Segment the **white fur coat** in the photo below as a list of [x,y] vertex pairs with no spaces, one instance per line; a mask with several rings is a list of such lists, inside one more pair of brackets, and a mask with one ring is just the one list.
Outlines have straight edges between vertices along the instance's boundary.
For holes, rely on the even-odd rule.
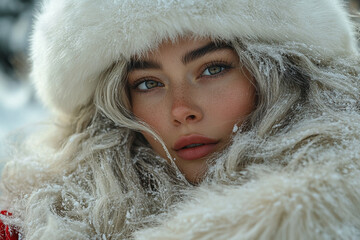
[[[280,239],[289,240],[302,239],[306,240],[335,239],[360,239],[360,168],[359,164],[360,154],[358,139],[355,143],[348,147],[343,157],[336,154],[337,149],[322,149],[318,158],[323,158],[324,162],[320,164],[315,161],[307,164],[294,171],[289,167],[273,167],[261,165],[251,166],[249,172],[257,172],[256,176],[244,185],[228,186],[217,184],[210,186],[200,186],[191,200],[178,206],[163,219],[158,227],[143,230],[136,233],[137,240],[201,240]],[[310,158],[316,155],[309,154],[304,158]],[[291,166],[295,162],[290,162]]]
[[[135,54],[141,54],[155,47],[166,38],[175,39],[180,35],[192,34],[199,37],[209,37],[223,40],[238,39],[297,48],[304,55],[317,55],[322,62],[338,57],[354,56],[358,54],[353,29],[339,0],[137,0],[136,0],[46,0],[37,18],[31,43],[32,76],[39,95],[51,109],[71,116],[92,100],[100,75],[116,61],[125,61]],[[219,183],[203,184],[197,188],[192,197],[163,216],[157,227],[142,230],[135,233],[137,240],[193,240],[284,239],[360,239],[360,141],[359,137],[360,127],[353,128],[353,139],[336,146],[313,148],[304,148],[291,156],[286,165],[265,163],[250,165],[246,170],[249,175],[245,183],[225,186]],[[59,234],[50,228],[49,233]]]

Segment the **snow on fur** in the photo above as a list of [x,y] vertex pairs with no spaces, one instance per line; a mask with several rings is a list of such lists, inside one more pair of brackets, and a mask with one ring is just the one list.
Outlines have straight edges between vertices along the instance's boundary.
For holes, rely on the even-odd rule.
[[211,37],[215,39],[229,40],[234,38],[265,41],[271,43],[302,43],[307,54],[317,53],[330,58],[336,56],[354,55],[357,51],[352,28],[340,3],[335,0],[304,0],[294,1],[278,0],[274,1],[262,0],[220,0],[148,0],[140,1],[124,0],[120,1],[112,0],[85,0],[81,1],[63,0],[50,0],[45,2],[42,11],[38,14],[32,39],[31,53],[33,65],[32,77],[40,96],[44,102],[55,110],[63,113],[71,114],[79,107],[87,103],[94,92],[99,74],[105,70],[114,62],[126,59],[154,48],[165,39],[175,39],[180,35],[195,34],[199,37]]

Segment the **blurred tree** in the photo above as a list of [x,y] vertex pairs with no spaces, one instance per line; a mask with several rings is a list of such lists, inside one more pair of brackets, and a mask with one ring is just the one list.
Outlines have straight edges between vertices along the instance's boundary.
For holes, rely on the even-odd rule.
[[[10,79],[18,79],[18,74],[26,74],[28,65],[26,60],[28,45],[28,37],[30,33],[34,5],[37,0],[1,0],[0,3],[0,70],[10,77]],[[16,69],[16,75],[14,69]]]
[[360,10],[360,0],[350,0],[350,3],[349,4],[351,9],[353,9]]

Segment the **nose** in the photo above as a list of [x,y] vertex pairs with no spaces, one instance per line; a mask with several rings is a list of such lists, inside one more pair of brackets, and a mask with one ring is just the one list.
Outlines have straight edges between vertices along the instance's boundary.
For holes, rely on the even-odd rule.
[[171,95],[173,95],[171,111],[171,117],[172,115],[174,125],[177,126],[185,124],[189,124],[199,122],[203,117],[203,113],[201,107],[196,102],[192,94],[185,90],[186,91],[180,91]]

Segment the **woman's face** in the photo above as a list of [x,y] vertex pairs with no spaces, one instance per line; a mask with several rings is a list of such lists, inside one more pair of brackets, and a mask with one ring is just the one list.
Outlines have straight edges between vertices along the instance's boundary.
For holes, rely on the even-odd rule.
[[[206,161],[210,155],[223,149],[228,145],[235,124],[240,124],[249,113],[253,111],[255,100],[255,89],[252,83],[252,78],[247,70],[239,64],[239,59],[235,51],[227,45],[215,44],[208,39],[196,40],[185,38],[175,43],[169,42],[162,43],[157,50],[148,53],[146,57],[134,60],[131,64],[128,77],[128,83],[130,91],[132,111],[137,117],[149,125],[159,134],[179,169],[189,181],[194,183],[198,182],[207,170],[207,165]],[[166,158],[166,154],[161,144],[147,133],[142,133],[155,151],[161,156]]]

